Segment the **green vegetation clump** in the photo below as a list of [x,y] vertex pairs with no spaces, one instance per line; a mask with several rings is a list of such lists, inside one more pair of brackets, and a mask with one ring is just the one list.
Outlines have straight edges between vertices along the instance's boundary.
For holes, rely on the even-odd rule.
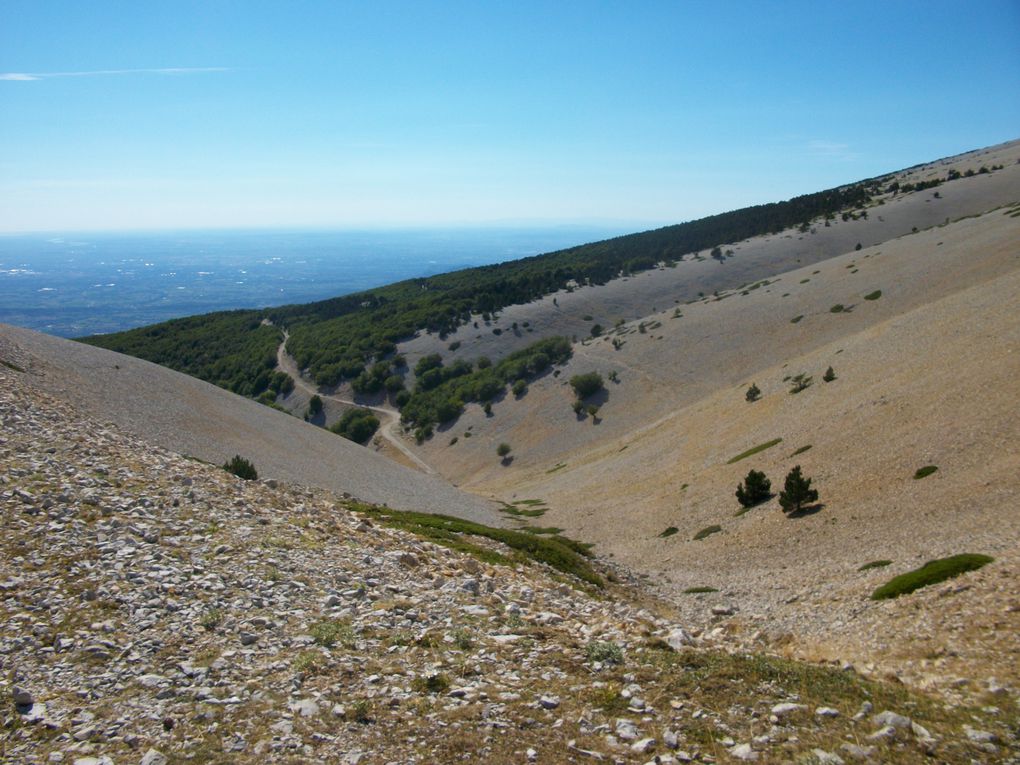
[[873,301],[879,299],[882,295],[882,290],[876,290],[864,296],[864,300]]
[[824,374],[822,378],[824,382],[831,382],[837,379],[837,377],[832,367],[833,366],[829,366]]
[[504,442],[499,444],[496,450],[497,455],[502,458],[506,458],[510,453],[512,451],[512,447],[507,443]]
[[683,594],[702,594],[718,592],[718,589],[713,587],[707,586],[696,586],[694,587],[690,587],[683,590]]
[[223,465],[223,469],[244,480],[256,480],[258,477],[257,471],[253,464],[248,460],[237,455]]
[[784,440],[780,437],[751,448],[739,454],[727,461],[727,464],[733,464],[744,459],[774,446],[781,442]]
[[830,309],[830,313],[840,313],[845,310],[845,306],[842,304],[834,304]]
[[928,465],[918,469],[915,473],[913,477],[916,481],[922,479],[936,472],[939,468],[934,465]]
[[798,315],[791,319],[790,321],[795,324],[800,322],[804,317],[803,315]]
[[586,645],[585,652],[587,661],[594,663],[597,662],[604,664],[613,664],[618,665],[623,663],[624,660],[622,648],[616,643],[612,641],[607,641],[593,640]]
[[790,514],[801,511],[805,506],[818,500],[818,490],[810,488],[812,479],[803,477],[801,468],[798,464],[790,471],[786,477],[783,491],[780,492],[779,501],[784,513]]
[[670,526],[663,531],[656,535],[661,538],[667,538],[678,533],[678,528],[674,526]]
[[604,384],[602,376],[596,372],[590,372],[573,376],[570,380],[570,384],[573,389],[578,400],[582,400],[591,396],[604,389]]
[[328,648],[332,647],[338,643],[345,647],[350,648],[355,644],[355,637],[353,629],[348,621],[324,620],[315,624],[310,628],[309,633],[318,645]]
[[[591,557],[591,546],[559,535],[545,536],[530,534],[521,531],[491,527],[449,516],[394,510],[390,508],[353,503],[350,508],[385,525],[408,531],[450,548],[471,554],[485,562],[512,566],[520,562],[537,561],[598,588],[604,587],[604,581],[587,560]],[[494,551],[490,546],[472,542],[470,537],[478,537],[501,543],[509,549],[509,555]]]
[[323,409],[323,400],[319,395],[315,394],[310,398],[305,417],[306,420],[310,420],[322,413]]
[[881,559],[865,563],[857,569],[860,572],[885,567],[891,564],[893,561],[886,559]]
[[809,444],[798,448],[789,456],[793,457],[797,456],[811,449],[813,445]]
[[702,529],[695,534],[693,538],[694,541],[699,541],[704,539],[711,535],[722,531],[722,527],[718,525],[711,525]]
[[752,383],[745,393],[745,400],[749,402],[753,402],[758,400],[761,396],[761,391],[755,383]]
[[794,376],[791,380],[792,386],[790,392],[792,395],[800,392],[811,386],[813,379],[813,377],[805,373],[801,373]]
[[343,437],[360,444],[366,444],[376,432],[379,426],[379,419],[371,410],[364,408],[348,409],[341,417],[329,430]]
[[419,693],[438,694],[442,694],[449,690],[451,686],[451,682],[448,676],[442,673],[437,673],[426,676],[420,676],[413,679],[411,685],[413,690]]
[[456,420],[466,402],[478,402],[491,408],[491,402],[505,393],[507,385],[524,381],[525,388],[516,388],[522,396],[526,390],[526,381],[534,378],[555,365],[565,363],[572,354],[571,342],[563,337],[551,337],[539,341],[509,355],[494,365],[487,359],[479,359],[474,366],[466,360],[459,360],[445,367],[439,354],[424,357],[415,368],[417,383],[414,391],[401,408],[401,421],[407,425],[423,429]]
[[743,481],[737,488],[735,495],[741,505],[746,508],[750,508],[760,504],[771,498],[771,483],[764,473],[751,469]]
[[874,591],[871,596],[872,600],[891,599],[927,586],[939,583],[967,572],[977,570],[994,560],[991,556],[976,554],[959,554],[950,557],[929,561],[919,568],[896,577]]

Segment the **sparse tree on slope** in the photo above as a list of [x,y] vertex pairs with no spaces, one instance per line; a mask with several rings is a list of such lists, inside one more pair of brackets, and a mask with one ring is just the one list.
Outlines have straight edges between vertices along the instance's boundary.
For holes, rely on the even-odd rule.
[[810,488],[811,479],[802,476],[801,468],[798,464],[788,474],[785,479],[784,490],[780,492],[779,501],[784,513],[788,514],[800,511],[804,506],[817,501],[819,495],[817,490]]

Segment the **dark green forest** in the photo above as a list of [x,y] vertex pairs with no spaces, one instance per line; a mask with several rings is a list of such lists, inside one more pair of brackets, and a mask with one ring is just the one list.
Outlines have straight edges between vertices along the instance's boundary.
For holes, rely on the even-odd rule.
[[[287,348],[318,385],[331,386],[347,379],[363,392],[387,391],[398,394],[402,407],[414,402],[406,419],[421,426],[444,421],[447,410],[437,411],[426,390],[400,396],[402,361],[396,354],[396,344],[422,330],[444,337],[477,313],[485,318],[508,305],[526,303],[574,284],[603,284],[616,277],[678,262],[683,256],[783,230],[865,205],[880,190],[879,181],[872,180],[769,204],[750,207],[692,221],[517,260],[411,280],[319,302],[260,310],[221,312],[186,318],[114,334],[83,338],[85,342],[154,361],[253,398],[280,390],[287,384],[274,374],[275,350],[284,327],[291,333]],[[459,386],[446,400],[484,400],[497,379],[503,383],[523,378],[502,371],[486,374],[482,394]],[[454,367],[443,371],[444,383],[467,372]]]

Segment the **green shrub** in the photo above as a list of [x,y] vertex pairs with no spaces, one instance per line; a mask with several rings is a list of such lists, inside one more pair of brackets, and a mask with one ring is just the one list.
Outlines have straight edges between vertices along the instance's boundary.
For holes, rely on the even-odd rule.
[[753,507],[766,501],[771,497],[771,483],[764,473],[751,469],[745,478],[744,482],[737,487],[735,495],[741,505],[746,508]]
[[232,459],[223,465],[223,469],[244,480],[256,480],[258,476],[256,469],[251,462],[236,454]]
[[799,393],[812,385],[813,377],[805,373],[801,373],[794,376],[791,381],[792,385],[790,392],[792,394]]
[[882,295],[882,290],[876,290],[864,296],[864,300],[873,301],[879,299]]
[[803,477],[800,466],[798,465],[790,471],[786,477],[783,491],[780,492],[779,501],[784,513],[800,512],[805,505],[818,501],[818,490],[810,488],[811,479]]
[[792,457],[797,456],[811,449],[812,445],[811,444],[800,447],[796,450],[790,455]]
[[830,313],[840,313],[845,310],[845,306],[842,304],[834,304],[830,309]]
[[504,458],[509,455],[513,448],[507,443],[503,442],[497,447],[496,452],[499,457]]
[[800,322],[804,317],[803,315],[799,315],[789,320],[792,321],[790,322],[795,324]]
[[590,397],[604,388],[603,378],[598,372],[590,372],[573,376],[570,380],[570,384],[579,400]]
[[698,541],[702,540],[713,534],[721,532],[722,530],[721,526],[717,525],[712,525],[702,529],[694,535],[693,540]]
[[310,399],[306,414],[306,419],[310,419],[315,417],[322,413],[323,409],[323,401],[319,395],[315,394]]
[[761,391],[755,383],[752,383],[750,387],[746,390],[745,397],[746,401],[751,402],[757,401],[761,396]]
[[590,662],[598,662],[604,664],[622,664],[624,659],[622,649],[617,643],[610,641],[605,641],[593,640],[588,643],[585,650],[586,659]]
[[919,568],[896,577],[874,591],[871,596],[871,600],[891,599],[927,586],[939,583],[967,572],[977,570],[994,560],[992,557],[979,554],[960,554],[950,557],[929,561]]
[[364,408],[348,409],[330,429],[334,433],[360,444],[365,444],[375,433],[379,426],[379,420],[371,410]]
[[442,673],[436,673],[424,677],[420,676],[416,677],[412,682],[411,686],[413,690],[420,693],[441,694],[449,690],[451,682],[448,676]]
[[678,528],[674,526],[670,526],[662,532],[658,534],[658,537],[663,538],[667,538],[678,533]]
[[324,620],[315,624],[310,628],[309,632],[317,644],[328,648],[333,646],[338,642],[345,647],[350,647],[354,645],[355,637],[353,629],[347,621]]
[[822,378],[824,382],[829,382],[834,381],[837,377],[832,367],[830,365],[824,374]]
[[718,589],[713,587],[707,586],[697,586],[693,587],[687,588],[682,592],[685,594],[698,594],[711,593],[718,592]]
[[515,397],[519,398],[524,395],[527,389],[527,385],[526,381],[522,379],[517,379],[511,387],[512,392]]
[[928,465],[918,469],[915,473],[913,477],[916,481],[917,480],[924,478],[936,472],[939,468],[934,465]]

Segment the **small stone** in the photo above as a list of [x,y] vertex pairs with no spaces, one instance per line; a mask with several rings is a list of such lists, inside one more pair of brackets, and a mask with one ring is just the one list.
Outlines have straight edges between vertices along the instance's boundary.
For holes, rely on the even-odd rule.
[[854,759],[863,760],[869,760],[875,751],[875,747],[863,747],[849,742],[842,744],[840,748],[846,755]]
[[257,642],[258,638],[256,634],[246,631],[242,631],[239,635],[239,639],[242,645],[247,646],[251,645]]
[[15,685],[12,690],[13,700],[14,704],[19,707],[26,706],[31,706],[35,701],[32,693],[23,687]]
[[897,735],[897,729],[891,725],[887,725],[867,736],[866,740],[874,742],[883,742],[895,739]]
[[638,733],[636,726],[631,721],[624,719],[618,719],[616,723],[615,731],[618,738],[627,741],[633,741],[637,739]]
[[844,760],[836,754],[820,749],[816,748],[812,751],[817,765],[845,765]]
[[887,710],[875,715],[872,719],[873,723],[880,726],[891,726],[897,729],[909,729],[912,723],[911,719],[902,715]]
[[739,760],[746,761],[754,761],[758,760],[759,754],[754,751],[749,743],[743,743],[735,746],[729,750],[731,756]]
[[409,568],[417,567],[419,564],[418,558],[412,553],[408,552],[404,552],[399,555],[398,562],[403,566]]
[[998,743],[998,737],[993,733],[986,731],[975,729],[969,726],[964,726],[964,731],[967,738],[971,741],[977,743],[989,743],[994,744]]
[[729,616],[735,614],[735,608],[731,606],[714,606],[711,610],[711,614],[718,616]]
[[539,701],[541,707],[548,710],[552,710],[558,708],[560,705],[560,701],[559,697],[547,695],[541,697]]
[[815,711],[816,717],[833,718],[838,717],[840,714],[839,710],[831,707],[817,707]]
[[806,709],[805,705],[789,702],[775,704],[771,709],[771,713],[781,720],[793,714],[797,713]]
[[528,748],[526,751],[526,756],[529,762],[535,762],[538,757],[538,751],[532,748]]
[[634,742],[631,746],[631,751],[642,754],[650,752],[656,746],[656,739],[648,737],[650,738],[644,738]]
[[151,748],[143,755],[139,765],[166,765],[168,761],[167,757],[159,751]]
[[670,749],[677,749],[679,745],[679,739],[677,733],[672,730],[665,730],[662,734],[663,744]]
[[666,638],[666,643],[675,650],[679,650],[685,646],[693,645],[695,641],[693,637],[685,630],[681,628],[675,628],[669,632]]
[[293,713],[302,717],[314,717],[318,715],[320,711],[318,704],[313,699],[302,699],[289,704],[289,708]]

